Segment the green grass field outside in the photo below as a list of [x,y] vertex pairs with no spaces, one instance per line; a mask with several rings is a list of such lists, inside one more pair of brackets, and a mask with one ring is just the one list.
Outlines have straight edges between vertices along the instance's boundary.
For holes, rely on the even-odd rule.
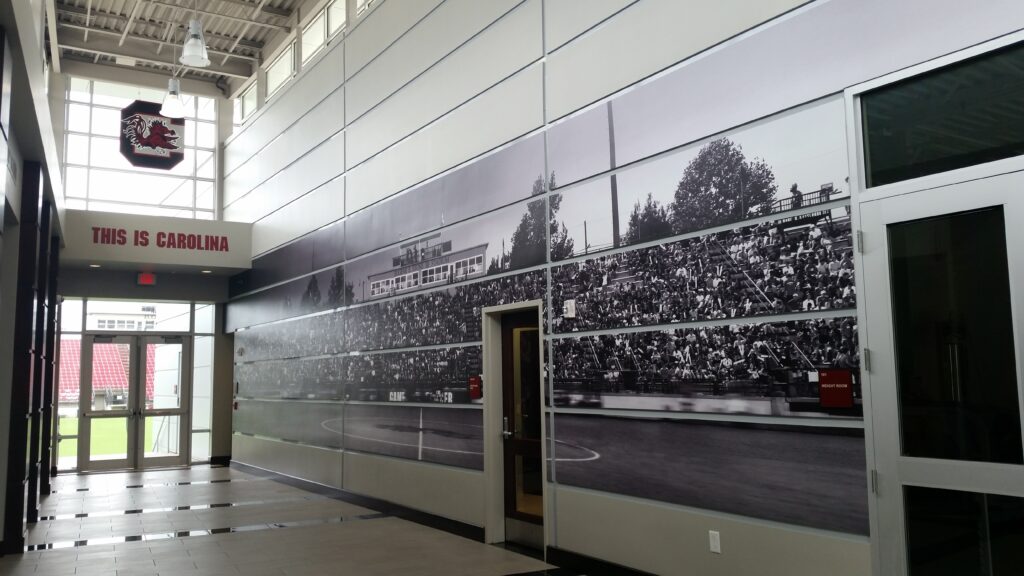
[[[92,455],[99,456],[125,454],[127,449],[127,427],[123,418],[92,419],[91,439]],[[78,448],[78,439],[67,439],[60,442],[59,449],[59,458],[76,457]],[[64,435],[78,435],[78,418],[59,418],[60,433]],[[153,418],[147,418],[145,422],[145,441],[147,446],[151,445],[153,440]]]

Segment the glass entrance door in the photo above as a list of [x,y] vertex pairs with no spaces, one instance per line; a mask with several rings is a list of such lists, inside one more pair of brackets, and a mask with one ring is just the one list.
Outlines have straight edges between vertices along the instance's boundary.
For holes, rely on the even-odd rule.
[[1022,439],[1022,341],[1024,334],[1024,175],[1018,173],[947,186],[860,204],[864,246],[864,288],[866,339],[875,467],[877,573],[918,576],[1000,576],[1018,573],[1024,559],[1024,443]]
[[184,368],[191,365],[191,337],[184,336],[85,335],[82,339],[82,365],[78,431],[79,442],[78,467],[79,471],[90,471],[185,465],[188,461],[190,379],[191,371]]

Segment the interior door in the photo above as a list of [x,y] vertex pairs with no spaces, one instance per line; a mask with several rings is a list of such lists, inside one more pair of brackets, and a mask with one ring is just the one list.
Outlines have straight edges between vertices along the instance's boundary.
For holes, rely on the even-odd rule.
[[191,337],[181,336],[140,336],[139,341],[139,356],[140,372],[137,409],[138,468],[188,465],[190,417],[189,403],[191,396]]
[[543,547],[543,508],[541,378],[541,350],[536,310],[502,316],[503,386],[503,426],[504,448],[506,539],[538,547]]
[[1024,284],[1024,175],[1017,173],[931,189],[860,204],[864,251],[863,291],[871,412],[876,469],[876,567],[879,574],[982,576],[1018,574],[1024,563],[1024,444],[1022,440],[1022,344],[1024,328],[1021,307]]
[[138,366],[133,360],[137,349],[134,336],[84,335],[82,339],[78,434],[78,470],[83,471],[93,471],[129,468],[133,466],[136,441],[134,422],[135,387],[131,384],[137,380]]

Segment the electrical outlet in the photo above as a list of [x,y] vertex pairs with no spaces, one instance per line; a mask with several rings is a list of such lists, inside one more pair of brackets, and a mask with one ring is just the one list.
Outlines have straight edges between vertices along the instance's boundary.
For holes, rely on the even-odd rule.
[[720,532],[713,530],[709,530],[709,549],[711,553],[721,554],[721,547]]

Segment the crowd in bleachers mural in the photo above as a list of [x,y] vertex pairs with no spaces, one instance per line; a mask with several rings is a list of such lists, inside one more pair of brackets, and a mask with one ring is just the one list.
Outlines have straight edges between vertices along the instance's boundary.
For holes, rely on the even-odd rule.
[[554,311],[561,311],[568,298],[576,301],[576,317],[557,317],[552,320],[554,332],[562,332],[673,323],[804,311],[855,308],[856,302],[850,220],[825,216],[812,220],[786,219],[610,255],[552,268],[552,302]]
[[[555,404],[565,405],[643,408],[653,406],[632,399],[641,398],[736,399],[759,402],[776,398],[795,410],[799,401],[813,405],[817,394],[817,371],[826,368],[851,370],[854,380],[854,394],[859,399],[857,328],[855,317],[842,317],[754,324],[738,324],[557,339],[553,342]],[[667,402],[652,404],[659,409],[702,411],[701,405]],[[754,411],[755,405],[733,404],[707,405],[707,410],[726,411]]]
[[403,352],[348,356],[345,360],[345,377],[346,399],[363,401],[398,402],[467,403],[472,401],[469,392],[469,379],[481,373],[481,346],[468,346],[464,347],[427,349]]
[[349,350],[370,350],[478,341],[481,337],[481,310],[486,307],[544,298],[545,289],[545,275],[543,271],[532,271],[511,276],[465,284],[353,308],[346,312],[346,345]]

